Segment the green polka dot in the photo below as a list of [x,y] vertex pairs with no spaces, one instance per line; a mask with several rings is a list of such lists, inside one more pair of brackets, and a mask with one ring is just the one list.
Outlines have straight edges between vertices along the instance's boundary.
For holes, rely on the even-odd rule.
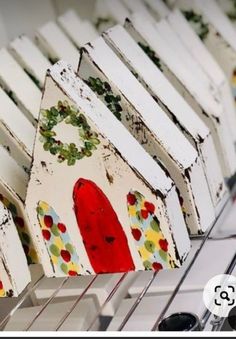
[[150,261],[147,260],[143,262],[143,267],[144,265],[145,270],[148,270],[152,269],[152,265]]
[[72,255],[74,252],[74,250],[73,245],[72,245],[69,243],[68,242],[65,246],[65,247]]
[[155,245],[153,241],[146,240],[144,244],[145,247],[148,252],[153,253],[155,252]]
[[53,224],[53,226],[51,228],[51,232],[52,232],[54,236],[59,236],[60,234],[60,232],[57,226],[58,225]]
[[53,255],[57,257],[61,256],[60,255],[60,251],[58,247],[54,244],[50,245],[50,250]]
[[163,261],[167,261],[167,252],[163,251],[164,250],[159,250],[159,254]]
[[42,216],[44,215],[44,210],[39,206],[38,205],[37,209],[36,209],[38,214]]
[[65,263],[62,263],[60,266],[61,269],[63,273],[67,275],[69,270],[68,267]]
[[154,219],[153,219],[150,224],[151,227],[154,231],[159,232],[160,232],[159,223]]

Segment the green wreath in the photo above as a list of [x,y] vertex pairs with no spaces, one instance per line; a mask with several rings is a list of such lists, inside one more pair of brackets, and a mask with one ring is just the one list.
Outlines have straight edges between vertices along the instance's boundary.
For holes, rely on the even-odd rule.
[[[45,110],[41,110],[40,136],[40,140],[43,144],[44,151],[49,151],[51,154],[56,156],[59,163],[67,161],[67,165],[71,166],[75,164],[77,160],[79,160],[85,157],[89,157],[92,155],[92,151],[97,149],[96,145],[100,143],[97,133],[91,131],[91,128],[87,122],[86,117],[75,108],[69,105],[67,101],[61,102],[60,100],[57,105]],[[79,148],[73,143],[68,144],[62,142],[56,138],[56,132],[52,129],[62,121],[73,126],[78,128],[79,139],[83,141],[83,146]]]

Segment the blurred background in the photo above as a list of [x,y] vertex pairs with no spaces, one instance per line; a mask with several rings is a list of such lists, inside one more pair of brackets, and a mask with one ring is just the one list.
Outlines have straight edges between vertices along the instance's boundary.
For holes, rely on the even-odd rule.
[[63,13],[69,8],[76,9],[81,18],[91,18],[95,1],[96,0],[39,0],[41,1],[33,0],[0,0],[0,48],[6,44],[12,39],[23,33],[32,36],[37,28],[48,21],[52,20]]

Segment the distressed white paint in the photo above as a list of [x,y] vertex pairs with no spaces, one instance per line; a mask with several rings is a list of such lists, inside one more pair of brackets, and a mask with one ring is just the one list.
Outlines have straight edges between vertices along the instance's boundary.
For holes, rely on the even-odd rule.
[[12,216],[6,207],[0,202],[0,280],[2,281],[5,292],[12,296],[18,296],[26,287],[29,283],[31,279],[24,252],[13,220]]
[[163,0],[143,0],[150,9],[150,11],[152,11],[153,16],[158,20],[166,16],[170,13],[170,11],[166,4],[165,4]]
[[154,17],[153,17],[143,1],[141,0],[134,0],[136,1],[130,0],[121,0],[130,12],[130,13],[137,12],[142,13],[146,18],[154,23],[155,23],[155,21]]
[[[196,1],[191,2],[183,0],[178,0],[176,6],[183,10],[192,10],[196,13],[202,16],[204,23],[208,25],[208,33],[205,39],[204,38],[204,43],[210,52],[221,67],[225,73],[231,84],[232,82],[232,76],[236,67],[236,55],[235,50],[233,47],[221,33],[217,26],[215,26],[211,23],[209,19],[204,13]],[[195,26],[190,22],[191,25],[195,30]],[[221,23],[222,26],[222,20]]]
[[[28,177],[26,174],[15,162],[4,149],[0,145],[0,157],[1,161],[0,174],[0,193],[3,198],[6,198],[3,200],[5,204],[5,199],[9,202],[14,205],[17,210],[17,216],[24,220],[24,228],[19,228],[19,232],[23,232],[28,234],[30,238],[30,243],[26,245],[29,247],[29,251],[28,255],[34,263],[38,263],[37,253],[37,249],[35,246],[34,235],[31,231],[29,224],[29,220],[23,204],[25,197],[26,186],[28,182]],[[6,205],[8,208],[8,203]]]
[[40,88],[42,88],[45,80],[46,71],[51,65],[47,59],[31,40],[27,36],[23,35],[13,40],[9,45],[9,50],[20,65],[24,69],[31,75],[36,78],[39,83]]
[[215,0],[206,0],[208,1],[200,0],[194,0],[194,1],[209,21],[217,30],[227,42],[236,52],[236,33],[235,29],[233,25],[229,19],[221,9]]
[[[160,221],[161,229],[169,244],[169,252],[177,266],[181,265],[189,250],[190,243],[175,188],[172,181],[122,125],[110,112],[106,107],[72,70],[66,63],[61,61],[54,65],[48,73],[41,108],[45,109],[54,105],[60,100],[66,99],[84,113],[93,131],[99,131],[100,145],[91,157],[79,160],[78,165],[68,167],[66,164],[59,164],[55,158],[50,153],[43,150],[43,146],[39,139],[39,129],[37,133],[34,154],[34,161],[27,193],[26,206],[33,230],[37,237],[41,260],[47,276],[54,276],[49,256],[44,243],[38,223],[36,208],[39,200],[46,200],[49,205],[53,207],[56,212],[69,229],[69,233],[80,256],[80,260],[84,267],[81,273],[87,275],[86,269],[92,271],[78,228],[74,212],[68,213],[73,208],[72,192],[75,183],[81,176],[96,182],[107,196],[117,214],[126,234],[130,250],[136,269],[143,269],[142,263],[133,240],[130,229],[126,203],[126,195],[132,188],[140,192],[151,202],[158,206],[156,213]],[[106,177],[106,170],[115,178],[111,185]],[[42,170],[41,161],[46,162],[48,171]],[[77,129],[71,129],[71,138],[77,134]],[[61,194],[55,194],[55,186],[59,192],[63,192],[63,206]],[[150,188],[161,193],[162,197],[158,197]],[[66,174],[66,180],[60,180]],[[42,185],[36,184],[39,179]],[[58,270],[57,275],[63,275]],[[188,144],[187,148],[192,146]]]
[[0,87],[0,100],[1,104],[0,109],[0,138],[1,144],[9,148],[10,153],[15,160],[24,168],[30,169],[31,163],[31,157],[33,150],[33,145],[35,133],[35,129],[32,125],[14,103],[4,91]]
[[122,26],[115,26],[104,33],[103,36],[109,44],[116,52],[125,63],[129,69],[138,75],[138,79],[142,83],[161,106],[168,115],[176,124],[196,149],[202,161],[202,164],[206,175],[214,206],[218,204],[226,193],[226,189],[222,172],[210,132],[207,127],[175,89],[163,74],[148,57],[125,30]]
[[213,98],[212,88],[207,89],[206,82],[201,80],[203,78],[196,75],[190,67],[189,58],[187,61],[182,59],[182,54],[178,52],[174,54],[170,45],[171,38],[169,44],[158,31],[158,29],[147,20],[139,13],[132,14],[132,19],[126,22],[126,26],[132,36],[138,41],[144,41],[155,51],[156,55],[160,58],[164,65],[164,72],[167,77],[169,77],[172,83],[199,115],[207,125],[212,134],[216,149],[219,156],[224,176],[228,177],[234,174],[236,165],[236,154],[227,122],[225,116],[222,111],[222,107],[215,96]]
[[59,59],[63,59],[67,61],[76,69],[78,63],[79,57],[79,52],[63,31],[61,29],[55,22],[50,21],[36,30],[36,41],[39,46],[50,59],[55,62]]
[[8,152],[4,149],[2,145],[0,145],[0,157],[1,161],[0,172],[0,177],[4,183],[11,187],[14,192],[24,201],[25,195],[26,195],[26,191],[28,179],[28,175],[25,173],[23,169],[18,166],[16,162],[12,159]]
[[[101,38],[100,38],[91,43],[86,45],[86,53],[83,53],[79,69],[80,76],[84,79],[88,79],[89,76],[98,76],[101,78],[105,77],[112,87],[114,92],[120,94],[123,100],[124,114],[123,123],[148,152],[162,162],[176,184],[184,200],[185,208],[187,211],[187,223],[190,230],[194,233],[200,230],[205,231],[214,219],[214,213],[213,206],[203,169],[196,151],[193,147],[170,119],[169,119],[161,108],[143,87],[135,77]],[[141,131],[136,129],[135,121],[140,121],[142,125]],[[198,176],[198,183],[195,188],[193,182]],[[191,178],[187,178],[184,170],[188,171]],[[200,186],[204,189],[204,192],[199,190]],[[207,203],[208,210],[204,209]],[[125,119],[127,114],[130,119]],[[102,57],[106,54],[106,60]],[[199,186],[199,182],[205,183]],[[205,200],[203,203],[203,196]]]
[[[120,274],[112,274],[98,275],[96,279],[91,286],[87,292],[87,297],[92,297],[92,296],[96,298],[100,307],[104,304],[108,297],[119,281],[121,279],[123,274],[119,273]],[[101,313],[102,316],[114,316],[115,313],[119,305],[121,300],[126,297],[128,289],[132,286],[136,278],[138,273],[129,272],[122,281],[122,283],[112,298],[102,310]],[[69,279],[57,294],[57,298],[75,298],[83,293],[86,287],[91,281],[93,277],[85,276],[80,276]],[[34,297],[38,304],[43,304],[55,291],[61,283],[61,278],[56,279],[52,278],[44,278],[43,280],[33,293]]]
[[204,71],[217,87],[219,90],[221,99],[224,109],[224,113],[227,119],[228,123],[233,139],[234,144],[236,144],[236,130],[234,126],[236,126],[236,112],[232,94],[228,81],[225,75],[220,67],[194,31],[188,23],[187,21],[178,9],[176,9],[166,18],[179,37],[188,49],[192,55],[198,62],[201,66]]
[[76,46],[78,48],[79,48],[89,41],[94,39],[98,37],[98,33],[92,23],[86,20],[82,20],[78,17],[77,13],[73,10],[68,10],[67,12],[62,15],[57,19],[59,24],[61,27],[70,38]]
[[118,23],[122,25],[127,17],[129,16],[130,12],[120,0],[96,0],[95,5],[93,17],[94,17],[94,21],[97,23],[102,19],[108,19],[108,21],[100,24],[98,28],[99,32],[101,32],[106,29],[112,26],[113,26],[114,23]]
[[12,91],[13,96],[17,103],[19,107],[23,112],[32,124],[36,124],[38,118],[39,108],[41,96],[41,92],[24,71],[21,67],[9,53],[4,47],[0,51],[0,64],[5,66],[0,67],[0,81],[3,87],[8,90]]

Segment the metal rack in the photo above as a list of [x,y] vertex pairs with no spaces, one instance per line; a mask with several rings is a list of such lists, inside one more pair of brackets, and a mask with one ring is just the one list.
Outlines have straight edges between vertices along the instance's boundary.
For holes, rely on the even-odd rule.
[[[169,295],[168,300],[165,306],[159,314],[156,314],[156,320],[151,330],[156,331],[159,323],[166,315],[168,310],[178,294],[182,285],[189,273],[196,263],[203,248],[208,241],[222,239],[232,239],[235,235],[232,233],[222,235],[220,230],[228,214],[235,208],[234,204],[235,196],[235,187],[234,189],[222,208],[216,221],[208,231],[206,234],[200,237],[200,245],[192,259],[185,268],[184,273]],[[117,331],[123,331],[143,299],[147,294],[149,289],[154,281],[158,276],[158,272],[155,272],[139,294],[132,306],[124,317]],[[19,299],[17,304],[1,322],[0,324],[0,328],[2,331],[7,323],[14,314],[24,303],[38,287],[44,278],[43,275],[32,284],[28,288]],[[120,289],[125,278],[129,273],[124,273],[109,294],[103,304],[101,304],[98,311],[94,317],[92,317],[89,325],[86,329],[86,331],[92,331],[95,323],[101,316],[102,312],[105,307],[112,299]],[[220,331],[225,318],[216,318],[206,309],[200,320],[202,325],[203,330]],[[59,331],[63,324],[74,310],[81,302],[95,282],[97,278],[95,275],[85,288],[81,294],[74,298],[72,305],[70,308],[59,321],[56,327],[56,331]],[[60,291],[68,280],[74,278],[64,278],[60,284],[53,293],[43,304],[41,308],[30,322],[25,329],[25,331],[30,331],[33,325],[46,309],[55,299]],[[236,266],[236,253],[235,253],[225,269],[225,274],[231,274]]]

